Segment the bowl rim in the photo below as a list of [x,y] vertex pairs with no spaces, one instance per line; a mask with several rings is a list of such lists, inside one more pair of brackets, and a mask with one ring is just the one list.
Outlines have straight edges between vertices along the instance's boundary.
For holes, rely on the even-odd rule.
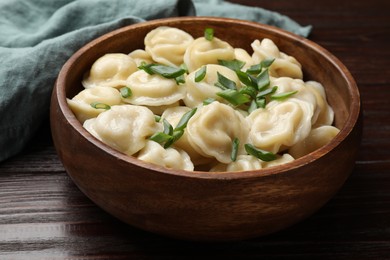
[[[106,33],[94,39],[83,46],[79,49],[65,62],[58,75],[55,85],[55,89],[53,97],[57,99],[59,108],[68,122],[80,135],[99,149],[103,150],[109,156],[113,156],[120,160],[148,170],[156,171],[166,174],[189,178],[212,179],[218,179],[223,180],[249,178],[264,176],[272,176],[279,175],[283,173],[287,174],[290,170],[299,168],[308,164],[320,158],[336,148],[342,142],[346,139],[354,128],[358,121],[361,113],[361,103],[360,94],[356,82],[347,68],[339,59],[327,50],[318,44],[308,39],[279,28],[270,25],[244,20],[232,18],[200,16],[188,16],[186,17],[176,17],[164,18],[147,21],[125,26]],[[105,144],[90,134],[76,118],[67,103],[67,99],[64,89],[64,84],[68,71],[73,63],[80,59],[86,51],[99,42],[104,41],[115,35],[123,33],[125,31],[143,27],[165,25],[183,21],[189,22],[210,21],[220,23],[237,23],[243,26],[250,26],[258,30],[276,33],[282,37],[295,41],[299,41],[305,48],[309,48],[319,53],[332,64],[340,73],[348,85],[351,100],[350,111],[349,115],[339,133],[327,144],[312,152],[289,163],[268,168],[247,171],[233,172],[219,172],[191,171],[170,169],[150,163],[142,161],[132,156],[127,155],[116,150]]]

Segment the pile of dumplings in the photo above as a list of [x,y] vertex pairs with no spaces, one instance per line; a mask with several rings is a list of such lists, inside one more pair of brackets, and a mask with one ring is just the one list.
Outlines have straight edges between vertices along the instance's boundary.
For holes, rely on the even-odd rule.
[[[340,131],[332,125],[335,114],[326,99],[324,88],[319,82],[311,81],[304,82],[301,65],[295,58],[280,51],[273,41],[267,38],[255,40],[251,45],[253,51],[250,55],[246,50],[234,47],[215,36],[211,40],[204,37],[195,38],[181,29],[170,27],[158,27],[147,34],[144,40],[145,49],[137,49],[128,54],[120,53],[108,53],[96,60],[81,82],[85,89],[66,101],[77,118],[93,136],[116,150],[144,161],[172,169],[180,169],[190,171],[198,170],[215,172],[234,171],[246,171],[270,167],[290,162],[315,150],[329,142]],[[278,86],[275,94],[295,91],[295,94],[280,100],[267,100],[266,107],[260,107],[249,112],[241,106],[235,106],[217,94],[221,89],[216,84],[219,74],[234,82],[238,90],[244,87],[236,72],[229,68],[220,64],[220,60],[228,61],[238,60],[243,62],[242,72],[270,57],[274,62],[268,67],[270,86]],[[184,115],[195,108],[197,109],[188,121],[181,137],[168,147],[151,139],[154,134],[165,131],[163,122],[168,122],[174,129]],[[151,74],[140,68],[146,64],[159,64],[176,68],[185,67],[186,71],[182,82],[156,74]],[[250,144],[254,147],[275,155],[274,159],[265,161],[248,153],[244,148],[244,144]],[[125,86],[131,91],[131,95],[122,95],[121,90]],[[202,80],[196,78],[202,68],[205,73]],[[237,147],[232,146],[233,140],[240,140]],[[213,102],[205,103],[204,101],[211,98]],[[98,106],[92,104],[104,104]]]

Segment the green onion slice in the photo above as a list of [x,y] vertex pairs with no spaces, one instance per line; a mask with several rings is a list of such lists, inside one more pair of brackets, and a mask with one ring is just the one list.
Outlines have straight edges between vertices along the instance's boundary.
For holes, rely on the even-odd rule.
[[236,161],[238,153],[239,146],[240,142],[238,138],[234,138],[233,142],[232,143],[231,159],[233,162]]
[[233,105],[236,106],[238,106],[246,103],[250,101],[250,99],[247,95],[243,94],[236,90],[228,89],[216,93],[217,95],[223,98]]
[[267,58],[261,61],[261,65],[263,68],[267,68],[271,66],[275,59],[276,58]]
[[102,109],[109,110],[111,107],[107,104],[99,102],[94,102],[90,104],[91,106],[92,107],[96,109]]
[[269,86],[270,82],[268,69],[265,69],[258,75],[256,79],[257,81],[257,86],[259,91],[261,91],[265,89],[265,88]]
[[214,29],[212,28],[206,28],[204,31],[204,36],[206,40],[211,41],[213,40],[214,36]]
[[264,161],[272,161],[276,159],[277,158],[275,154],[271,152],[266,151],[259,149],[252,145],[248,143],[244,145],[246,152],[251,155],[256,157],[257,158]]
[[160,122],[161,118],[162,117],[158,115],[154,115],[155,119],[155,122]]
[[208,98],[204,100],[203,101],[203,105],[207,105],[213,103],[211,102],[217,101],[215,99],[210,97],[211,98]]
[[253,65],[245,71],[247,72],[245,73],[255,74],[259,74],[261,72],[262,68],[262,67],[261,63]]
[[179,131],[184,130],[184,129],[187,125],[188,122],[192,116],[196,113],[197,109],[198,108],[193,108],[193,109],[187,112],[182,116],[177,125],[175,128],[175,131]]
[[120,92],[122,97],[125,98],[131,97],[132,93],[131,89],[130,88],[125,86],[125,87],[120,88]]
[[205,77],[206,76],[207,66],[203,66],[198,70],[196,71],[195,76],[195,82],[199,82],[203,80]]
[[257,109],[258,107],[258,106],[255,100],[252,100],[248,108],[248,112],[250,113]]
[[164,146],[165,149],[168,148],[175,142],[184,134],[184,130],[174,130],[173,134],[170,137],[165,143]]
[[149,138],[149,139],[158,143],[162,144],[166,142],[171,139],[171,135],[166,134],[162,132],[158,132],[154,134]]
[[245,64],[245,62],[235,59],[231,60],[218,60],[219,65],[225,66],[226,67],[234,71],[237,71],[241,69]]
[[278,87],[277,86],[273,86],[275,87],[265,89],[265,90],[258,92],[256,97],[264,97],[270,94],[271,94],[275,93]]
[[180,68],[165,65],[157,64],[153,64],[155,63],[150,64],[142,63],[138,68],[143,70],[149,74],[151,75],[156,74],[161,75],[161,76],[169,79],[173,79],[177,78],[186,73],[186,69]]
[[282,93],[271,95],[271,97],[270,95],[271,99],[276,100],[282,100],[290,97],[298,92],[299,91],[291,91],[289,92]]
[[163,121],[163,126],[164,128],[163,133],[167,134],[168,135],[172,135],[173,133],[173,128],[171,124],[164,118]]
[[221,73],[217,72],[218,79],[218,83],[217,81],[216,85],[221,88],[222,85],[222,89],[229,89],[236,90],[237,88],[236,83],[223,75]]

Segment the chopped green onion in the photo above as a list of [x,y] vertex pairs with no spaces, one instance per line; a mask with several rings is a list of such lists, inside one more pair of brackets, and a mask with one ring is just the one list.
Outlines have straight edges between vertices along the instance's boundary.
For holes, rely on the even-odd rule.
[[221,65],[231,69],[231,70],[236,71],[240,70],[245,64],[245,62],[235,59],[231,60],[218,60],[219,65]]
[[254,87],[250,86],[245,86],[238,91],[242,94],[246,94],[253,98],[256,98],[257,92],[257,91]]
[[158,64],[153,64],[155,63],[150,64],[142,63],[138,68],[143,70],[149,74],[151,75],[156,74],[160,75],[163,77],[170,79],[174,79],[186,73],[186,70],[184,69],[170,66]]
[[257,97],[265,97],[265,96],[270,94],[275,93],[278,87],[277,86],[273,86],[275,87],[265,89],[265,90],[258,92]]
[[179,85],[180,84],[184,84],[185,82],[185,78],[184,74],[181,75],[175,78],[176,84]]
[[164,147],[165,149],[168,148],[175,142],[184,134],[184,130],[174,130],[173,134],[169,137],[171,138],[165,142]]
[[238,106],[246,103],[250,101],[250,99],[247,95],[243,94],[236,90],[228,89],[227,89],[220,92],[217,92],[217,95],[223,98],[233,105],[236,106]]
[[265,97],[259,97],[257,98],[256,98],[255,102],[257,106],[257,108],[265,108],[266,104],[266,100]]
[[259,159],[265,161],[271,161],[276,159],[277,158],[275,154],[271,152],[266,151],[259,149],[252,145],[248,143],[244,145],[246,152],[251,155],[254,156]]
[[130,88],[125,86],[125,87],[120,88],[120,92],[122,97],[125,98],[127,98],[131,96],[132,94],[132,92]]
[[182,130],[186,127],[188,122],[192,116],[196,113],[197,109],[198,108],[193,108],[193,109],[187,112],[182,116],[177,125],[175,128],[175,131]]
[[282,100],[288,98],[293,95],[297,93],[299,91],[292,91],[288,92],[282,93],[271,95],[271,99],[276,100]]
[[173,133],[173,128],[171,124],[164,118],[163,121],[163,126],[164,128],[163,133],[167,134],[168,135],[172,135]]
[[171,135],[166,134],[162,132],[158,132],[154,134],[149,138],[149,139],[158,143],[162,144],[166,142],[171,139]]
[[246,85],[248,86],[252,86],[256,88],[257,88],[257,81],[255,77],[251,77],[251,75],[245,72],[239,70],[235,72],[241,82]]
[[262,68],[262,67],[261,63],[253,65],[245,71],[247,72],[245,73],[255,74],[259,74],[261,72]]
[[268,58],[264,59],[262,62],[261,60],[261,65],[263,68],[267,68],[271,66],[275,59],[276,58]]
[[204,100],[203,101],[203,105],[207,105],[213,103],[211,102],[217,101],[213,98],[208,98]]
[[154,73],[151,69],[151,68],[154,64],[153,63],[149,64],[147,64],[147,63],[143,61],[142,63],[141,61],[141,65],[137,67],[141,70],[143,70],[147,73],[151,75],[155,74]]
[[198,70],[196,71],[195,76],[195,82],[199,82],[203,80],[206,75],[207,66],[203,66]]
[[94,102],[90,104],[91,106],[92,107],[96,109],[102,109],[109,110],[111,107],[107,104],[98,102]]
[[257,104],[255,100],[252,100],[249,106],[248,111],[250,113],[257,109],[258,108]]
[[223,89],[229,89],[236,90],[237,88],[236,83],[223,75],[221,73],[217,72],[218,79],[218,83],[220,83],[216,85],[219,87],[223,86]]
[[231,159],[233,162],[236,161],[238,153],[239,145],[240,142],[238,138],[234,138],[233,142],[232,143]]
[[186,72],[184,69],[163,65],[156,64],[152,66],[151,69],[154,73],[158,74],[166,78],[174,78],[178,77],[182,75]]
[[206,40],[211,41],[213,40],[214,36],[214,29],[212,28],[206,28],[204,32],[204,36]]
[[161,118],[161,116],[157,115],[153,116],[155,117],[155,122],[160,122]]
[[259,91],[261,91],[265,89],[265,88],[269,86],[270,82],[269,76],[268,69],[266,69],[260,73],[257,77],[256,79],[257,81],[257,86]]

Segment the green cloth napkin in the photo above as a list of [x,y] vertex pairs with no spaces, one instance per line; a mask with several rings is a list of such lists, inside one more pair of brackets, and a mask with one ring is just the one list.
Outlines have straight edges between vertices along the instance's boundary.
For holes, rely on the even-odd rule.
[[120,27],[152,19],[179,16],[215,16],[237,18],[255,21],[276,26],[306,37],[310,32],[311,26],[303,27],[287,17],[280,14],[259,8],[249,7],[218,0],[166,0],[162,1],[150,0],[58,0],[54,1],[46,0],[1,0],[0,5],[0,155],[0,162],[16,154],[22,150],[36,133],[40,125],[48,115],[51,93],[57,75],[63,65],[72,54],[86,43],[99,36]]

